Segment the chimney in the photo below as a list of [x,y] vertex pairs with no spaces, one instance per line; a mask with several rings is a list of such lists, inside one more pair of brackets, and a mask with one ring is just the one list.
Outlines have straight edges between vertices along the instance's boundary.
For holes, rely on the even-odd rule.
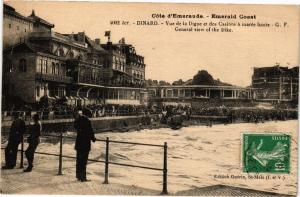
[[85,43],[85,32],[78,32],[78,41],[84,43]]
[[35,17],[35,11],[33,9],[32,12],[30,16]]
[[99,45],[100,45],[100,39],[98,38],[96,38],[95,41],[96,44]]
[[112,48],[112,42],[107,42],[108,51],[109,50],[113,49]]

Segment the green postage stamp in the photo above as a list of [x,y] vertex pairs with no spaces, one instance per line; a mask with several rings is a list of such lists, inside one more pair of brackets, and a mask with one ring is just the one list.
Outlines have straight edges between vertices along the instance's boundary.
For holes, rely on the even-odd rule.
[[291,136],[286,134],[269,133],[265,133],[257,134],[250,133],[248,134],[243,134],[242,152],[243,162],[243,172],[270,173],[290,173],[290,144]]

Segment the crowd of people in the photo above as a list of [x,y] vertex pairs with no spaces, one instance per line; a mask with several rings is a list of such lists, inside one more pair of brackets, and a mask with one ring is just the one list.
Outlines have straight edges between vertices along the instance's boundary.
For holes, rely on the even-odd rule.
[[73,106],[64,104],[62,105],[55,105],[47,107],[35,108],[28,107],[20,110],[14,111],[13,109],[4,112],[7,114],[2,114],[2,117],[11,116],[11,117],[16,113],[20,113],[25,119],[30,118],[32,113],[38,113],[42,120],[55,119],[63,119],[72,118],[72,114],[74,110],[81,110],[84,108],[90,109],[90,117],[97,118],[97,117],[118,116],[131,116],[142,115],[149,112],[149,108],[144,106],[123,105],[113,104],[102,104],[82,106]]
[[[230,107],[222,105],[215,107],[204,105],[199,105],[196,107],[178,105],[178,106],[169,105],[160,107],[156,106],[143,106],[108,104],[98,104],[88,105],[83,107],[79,106],[74,106],[63,104],[65,105],[54,105],[50,107],[46,107],[35,109],[27,108],[26,111],[22,111],[21,115],[25,118],[30,118],[32,113],[38,113],[42,120],[55,119],[63,119],[72,118],[74,110],[81,110],[84,108],[89,109],[89,117],[94,118],[112,116],[142,116],[154,114],[159,115],[162,123],[166,122],[169,117],[176,115],[183,115],[188,119],[191,115],[202,116],[214,116],[227,117],[229,122],[239,121],[252,122],[261,122],[269,120],[276,120],[297,119],[297,110],[286,109],[282,108],[265,109],[253,107]],[[13,116],[13,111],[8,116]],[[8,115],[6,115],[1,116],[4,117]]]
[[239,108],[221,106],[217,107],[208,107],[210,108],[202,107],[193,108],[189,106],[166,106],[161,109],[162,117],[162,122],[166,122],[167,118],[171,117],[175,115],[184,115],[188,120],[192,115],[201,116],[212,116],[223,117],[229,122],[243,121],[244,122],[262,122],[270,120],[279,120],[298,119],[298,111],[291,109],[263,109],[251,107]]

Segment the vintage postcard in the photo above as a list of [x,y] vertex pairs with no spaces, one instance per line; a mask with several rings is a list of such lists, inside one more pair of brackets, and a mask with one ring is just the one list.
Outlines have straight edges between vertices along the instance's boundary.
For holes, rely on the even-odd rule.
[[300,17],[299,5],[259,5],[176,3],[148,3],[57,1],[3,1],[3,28],[1,120],[1,194],[62,194],[85,195],[148,195],[219,196],[296,196],[298,188],[298,120]]

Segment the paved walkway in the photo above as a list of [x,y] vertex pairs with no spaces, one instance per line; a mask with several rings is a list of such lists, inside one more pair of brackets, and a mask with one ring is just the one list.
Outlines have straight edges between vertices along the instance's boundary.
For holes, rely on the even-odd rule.
[[55,175],[57,172],[53,170],[46,170],[36,167],[35,167],[33,171],[29,173],[24,173],[22,169],[4,170],[1,171],[1,193],[6,194],[72,194],[83,195],[88,194],[93,195],[97,194],[100,195],[158,195],[161,193],[158,191],[141,188],[134,186],[129,186],[117,184],[109,183],[111,184],[102,184],[101,180],[92,180],[88,182],[79,182],[73,177],[68,174],[60,175]]
[[[104,178],[103,174],[88,174],[88,178],[92,180],[88,182],[78,182],[75,178],[75,171],[74,167],[70,168],[64,168],[63,175],[57,175],[57,167],[53,167],[53,163],[57,164],[57,160],[58,159],[40,155],[38,159],[35,160],[35,166],[32,172],[28,173],[24,173],[23,170],[17,167],[11,170],[1,170],[0,188],[2,194],[56,194],[99,195],[148,195],[146,196],[155,195],[160,195],[160,191],[143,188],[135,186],[125,185],[113,183],[106,184],[102,184]],[[216,185],[207,187],[197,188],[178,192],[169,195],[192,196],[288,196],[286,195],[271,193],[236,187],[221,185]],[[4,165],[4,152],[2,149],[1,154],[1,165]]]
[[[54,170],[47,170],[36,167],[31,173],[24,173],[22,169],[4,170],[1,171],[1,193],[4,194],[68,194],[87,195],[85,194],[94,195],[160,195],[160,191],[142,188],[134,186],[130,186],[112,183],[108,184],[102,184],[102,180],[100,178],[96,180],[92,180],[88,182],[79,182],[69,174],[60,175],[54,175],[58,172]],[[214,185],[216,186],[211,186],[182,191],[170,195],[191,196],[286,196],[283,195],[253,190],[221,185]]]

